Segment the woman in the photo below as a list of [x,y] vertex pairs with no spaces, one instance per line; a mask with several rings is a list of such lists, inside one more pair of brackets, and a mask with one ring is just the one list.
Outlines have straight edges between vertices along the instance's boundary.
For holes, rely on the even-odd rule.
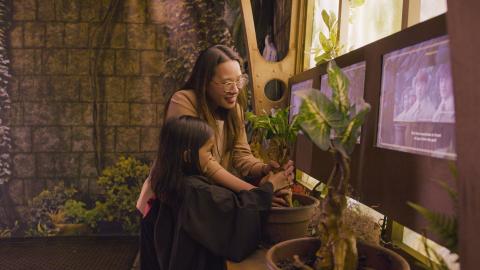
[[157,156],[150,177],[156,199],[151,203],[152,207],[142,221],[141,262],[141,269],[181,270],[186,269],[209,270],[226,269],[226,259],[239,261],[255,250],[260,240],[261,222],[271,205],[272,193],[288,185],[288,181],[282,173],[272,174],[260,187],[235,193],[228,189],[213,184],[202,175],[202,169],[209,161],[210,152],[214,146],[214,131],[210,126],[200,119],[188,116],[168,120],[162,128]]
[[[231,49],[222,45],[215,45],[201,52],[195,64],[190,77],[182,89],[176,92],[167,103],[165,110],[165,119],[186,115],[198,117],[206,121],[215,132],[214,147],[208,163],[204,167],[202,172],[215,183],[237,192],[250,189],[255,186],[240,179],[235,174],[255,180],[252,184],[257,184],[261,178],[265,176],[274,168],[280,166],[275,162],[265,164],[253,156],[247,141],[244,123],[244,116],[245,92],[240,90],[247,86],[248,80],[242,69],[242,59]],[[136,206],[142,213],[147,205],[147,200],[154,195],[150,187],[150,182],[147,178]],[[293,162],[289,161],[284,167],[285,177],[293,177]],[[286,204],[285,200],[277,197],[273,199],[275,205]],[[286,195],[286,191],[279,195]]]

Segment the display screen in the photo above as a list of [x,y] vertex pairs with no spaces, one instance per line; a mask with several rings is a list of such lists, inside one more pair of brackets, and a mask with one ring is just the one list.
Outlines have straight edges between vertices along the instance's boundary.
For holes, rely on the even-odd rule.
[[290,105],[289,121],[291,122],[293,117],[298,114],[302,100],[302,98],[295,94],[302,90],[306,91],[309,90],[313,88],[313,79],[308,80],[292,84],[291,88]]
[[[366,68],[366,62],[364,61],[343,68],[341,69],[349,81],[349,98],[352,106],[359,105],[362,101],[364,97],[365,74]],[[330,98],[331,98],[332,94],[332,90],[328,84],[328,75],[324,74],[321,78],[321,92]],[[359,143],[360,141],[360,135],[356,142]]]
[[[365,74],[366,66],[366,62],[364,61],[343,68],[341,69],[349,80],[349,98],[351,102],[351,105],[356,105],[360,103],[364,96]],[[321,92],[327,96],[331,98],[332,94],[332,90],[328,84],[328,78],[327,74],[321,76]]]
[[456,159],[454,131],[455,127],[454,102],[450,63],[449,41],[447,36],[444,36],[430,40],[383,55],[383,66],[379,123],[377,141],[377,146],[384,148],[442,158]]

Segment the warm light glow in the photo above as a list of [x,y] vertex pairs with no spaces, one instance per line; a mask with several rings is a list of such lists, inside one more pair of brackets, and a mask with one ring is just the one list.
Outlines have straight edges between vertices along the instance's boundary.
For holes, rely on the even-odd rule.
[[420,7],[420,21],[424,21],[429,19],[446,12],[447,10],[447,0],[421,0]]
[[[312,35],[310,47],[312,51],[317,48],[320,48],[320,43],[319,38],[320,32],[321,32],[328,36],[328,30],[324,22],[323,22],[321,14],[322,10],[326,10],[329,13],[334,12],[338,19],[339,1],[333,1],[315,0],[314,9],[313,23],[312,30]],[[313,54],[311,54],[309,64],[309,68],[315,67],[316,63],[314,59],[315,58]],[[308,53],[313,53],[311,52],[305,52]]]
[[350,6],[348,15],[348,33],[340,33],[340,35],[347,35],[347,39],[342,39],[345,52],[353,50],[360,47],[401,30],[403,0],[365,0],[363,5],[356,7]]

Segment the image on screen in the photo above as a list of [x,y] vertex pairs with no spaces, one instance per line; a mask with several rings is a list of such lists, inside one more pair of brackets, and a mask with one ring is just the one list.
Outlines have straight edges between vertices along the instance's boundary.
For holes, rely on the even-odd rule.
[[383,67],[381,93],[380,114],[377,142],[378,147],[441,158],[456,159],[455,144],[455,119],[453,89],[450,65],[449,40],[447,36],[442,36],[383,55]]
[[[343,68],[341,69],[349,80],[350,84],[349,91],[349,98],[351,102],[351,105],[357,104],[363,99],[364,95],[365,74],[366,66],[366,62],[364,61]],[[324,74],[321,78],[321,92],[325,94],[326,96],[331,97],[332,94],[332,90],[328,84],[328,75]]]
[[313,88],[313,79],[308,80],[292,84],[291,88],[290,105],[289,122],[291,122],[294,116],[298,114],[300,108],[301,102],[301,98],[294,93],[297,93],[303,90],[308,90]]
[[[364,97],[365,74],[366,68],[366,62],[364,61],[343,68],[341,69],[349,80],[349,98],[351,102],[351,105],[356,105],[360,104]],[[331,98],[332,94],[332,90],[328,84],[328,75],[326,74],[321,76],[321,92],[327,96]],[[360,144],[360,135],[356,142]]]

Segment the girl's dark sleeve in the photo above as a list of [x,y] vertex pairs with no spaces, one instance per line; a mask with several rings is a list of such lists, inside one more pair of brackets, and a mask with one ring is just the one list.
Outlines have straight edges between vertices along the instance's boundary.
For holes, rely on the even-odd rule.
[[257,188],[247,191],[242,191],[237,194],[225,188],[205,183],[199,180],[195,180],[189,189],[184,210],[183,228],[191,237],[218,256],[222,256],[233,261],[240,261],[250,254],[256,249],[261,238],[261,224],[262,216],[266,215],[271,206],[273,187],[271,183],[267,183]]

